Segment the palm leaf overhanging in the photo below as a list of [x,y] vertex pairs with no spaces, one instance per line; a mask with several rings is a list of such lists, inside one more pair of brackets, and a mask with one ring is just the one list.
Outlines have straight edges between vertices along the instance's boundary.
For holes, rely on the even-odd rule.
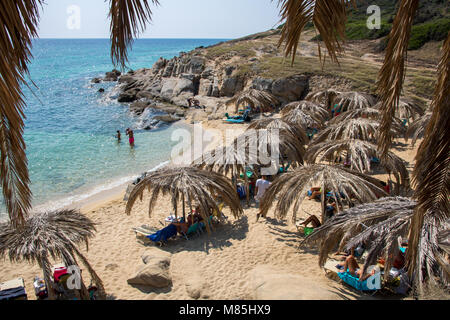
[[248,106],[254,111],[259,107],[261,112],[272,111],[275,106],[279,103],[275,96],[267,92],[259,90],[253,89],[249,89],[236,94],[234,97],[227,101],[227,104],[235,104],[236,108],[236,112],[238,110],[239,106],[244,105]]
[[390,147],[393,137],[391,133],[392,120],[395,116],[403,86],[405,75],[405,64],[412,26],[414,17],[419,4],[419,0],[402,0],[398,8],[399,8],[394,20],[392,29],[389,35],[389,41],[387,46],[383,65],[379,73],[378,86],[377,92],[381,101],[381,108],[382,116],[380,120],[380,128],[379,147],[382,154],[386,154]]
[[155,5],[159,5],[159,0],[110,0],[110,8],[109,17],[111,21],[110,29],[111,33],[111,58],[114,65],[120,65],[123,70],[128,60],[127,50],[139,33],[144,31],[147,23],[151,21],[152,12],[149,3],[150,1]]
[[[379,180],[363,174],[349,170],[343,167],[320,164],[314,164],[298,168],[294,171],[285,173],[277,178],[266,192],[261,202],[261,213],[265,216],[276,201],[275,214],[277,218],[284,219],[292,206],[293,210],[292,220],[295,222],[299,208],[307,193],[313,187],[320,187],[324,190],[330,190],[332,194],[332,198],[339,204],[338,209],[343,206],[345,201],[360,203],[368,202],[376,199],[381,195],[385,195],[385,193],[380,187],[381,185]],[[324,192],[322,192],[322,206],[324,206]],[[336,193],[342,193],[338,197]]]
[[[38,213],[31,216],[24,221],[22,228],[18,230],[11,223],[4,223],[0,225],[0,258],[8,257],[11,262],[19,262],[24,261],[32,263],[37,263],[43,270],[44,278],[49,289],[51,286],[51,264],[50,259],[57,260],[61,260],[68,266],[79,265],[76,258],[78,257],[83,265],[87,268],[91,276],[93,282],[97,287],[102,298],[106,298],[103,283],[89,263],[85,256],[79,251],[78,246],[84,243],[88,246],[88,240],[94,236],[95,228],[94,223],[88,218],[76,211],[72,210],[65,210],[46,213]],[[85,286],[82,287],[82,297],[85,299],[90,299]],[[49,290],[49,294],[52,295],[52,290]]]
[[29,74],[27,66],[31,56],[32,39],[37,36],[37,26],[39,19],[39,8],[43,1],[39,0],[31,0],[29,1],[1,1],[0,6],[0,40],[0,47],[2,54],[0,60],[0,141],[1,158],[0,170],[2,189],[6,207],[12,224],[16,226],[23,224],[31,207],[31,192],[29,188],[29,177],[25,150],[26,146],[23,138],[24,124],[24,111],[25,103],[23,99],[22,85],[26,85],[25,77]]
[[[373,158],[380,158],[377,150],[377,146],[366,141],[354,139],[344,140],[326,141],[322,143],[311,145],[308,149],[305,158],[308,163],[320,162],[326,160],[334,163],[337,158],[341,157],[350,163],[350,169],[363,173],[370,172],[371,170]],[[401,185],[406,191],[409,187],[409,176],[408,171],[403,160],[391,152],[389,152],[384,158],[380,160],[380,165],[384,167],[389,174],[393,174],[396,179],[398,187],[396,191],[398,195]]]
[[[347,0],[279,0],[280,14],[285,23],[282,30],[279,45],[285,42],[286,44],[285,52],[287,57],[291,53],[293,63],[295,58],[301,34],[308,23],[312,22],[319,33],[327,49],[332,61],[338,62],[338,57],[343,51],[340,41],[345,38],[345,26],[347,19],[347,4],[351,1]],[[318,45],[320,61],[322,59],[320,44]]]
[[[408,253],[409,273],[417,279],[420,289],[423,289],[422,285],[425,279],[430,279],[432,272],[432,267],[434,260],[434,256],[429,254],[430,249],[433,254],[437,249],[437,238],[438,230],[450,217],[450,138],[450,83],[450,31],[443,45],[443,55],[438,67],[438,79],[431,107],[432,115],[423,139],[416,156],[416,164],[414,170],[413,182],[416,191],[414,196],[418,204],[411,224],[409,242],[412,248]],[[430,246],[426,245],[431,242]]]
[[[144,191],[148,189],[150,193],[149,210],[149,215],[151,214],[155,206],[160,195],[170,195],[175,216],[178,216],[178,203],[181,199],[182,205],[183,215],[185,215],[185,200],[190,205],[194,202],[198,203],[202,215],[205,221],[208,221],[208,214],[211,208],[220,213],[217,202],[216,194],[220,196],[225,204],[229,206],[233,215],[237,218],[242,215],[242,210],[239,198],[235,189],[226,177],[216,172],[203,170],[192,167],[180,167],[176,168],[167,168],[156,171],[149,174],[131,191],[126,207],[126,213],[130,214],[134,204],[138,198],[142,199]],[[210,224],[206,224],[208,232]]]
[[313,117],[321,122],[327,121],[329,117],[329,113],[325,106],[321,104],[305,100],[301,101],[292,102],[284,106],[280,113],[283,116],[292,111],[297,109],[309,113]]

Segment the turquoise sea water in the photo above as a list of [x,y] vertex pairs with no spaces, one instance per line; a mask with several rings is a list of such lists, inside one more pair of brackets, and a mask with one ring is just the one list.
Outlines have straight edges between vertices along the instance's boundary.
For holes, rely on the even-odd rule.
[[[70,40],[40,39],[33,42],[33,60],[30,66],[31,78],[38,88],[24,88],[27,103],[25,137],[33,197],[33,206],[40,210],[58,208],[80,200],[97,192],[118,186],[167,161],[170,156],[171,147],[178,142],[171,142],[171,134],[177,125],[164,127],[155,131],[146,131],[141,129],[144,119],[153,116],[150,111],[139,117],[129,114],[127,105],[119,104],[115,99],[115,83],[91,84],[91,79],[113,69],[110,57],[110,44],[108,39],[90,40]],[[183,51],[187,52],[199,46],[207,46],[223,41],[219,39],[144,39],[136,41],[130,54],[129,67],[135,70],[141,68],[151,68],[160,57],[171,58]],[[131,150],[124,132],[129,126],[135,130],[136,147]],[[122,143],[118,144],[114,136],[117,130],[121,130],[123,136]],[[106,88],[105,94],[98,93],[98,88]],[[1,212],[5,212],[4,205],[0,202]]]

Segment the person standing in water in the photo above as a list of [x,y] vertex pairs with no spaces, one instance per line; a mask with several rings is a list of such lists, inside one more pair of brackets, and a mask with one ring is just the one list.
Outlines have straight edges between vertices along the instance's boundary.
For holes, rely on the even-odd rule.
[[129,140],[130,146],[134,146],[134,133],[129,127],[126,131],[126,133],[129,137]]
[[121,135],[120,130],[117,130],[117,134],[116,137],[119,143],[120,141],[121,143]]

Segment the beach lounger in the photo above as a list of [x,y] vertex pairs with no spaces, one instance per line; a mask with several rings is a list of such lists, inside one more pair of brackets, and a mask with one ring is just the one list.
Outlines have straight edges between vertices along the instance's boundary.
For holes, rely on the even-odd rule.
[[244,121],[243,119],[227,119],[225,120],[224,121],[224,122],[229,123],[237,124],[241,124],[245,122]]
[[151,235],[145,237],[151,240],[152,242],[159,243],[161,247],[164,243],[165,243],[171,238],[175,237],[178,233],[177,229],[175,225],[172,224],[162,229]]
[[159,230],[156,228],[150,227],[146,225],[141,225],[143,226],[132,228],[132,229],[135,233],[137,241],[144,245],[151,243],[151,240],[147,238],[149,236],[153,234]]
[[26,294],[24,281],[21,277],[16,279],[12,280],[1,283],[0,284],[0,301],[15,300],[27,300],[27,294]]

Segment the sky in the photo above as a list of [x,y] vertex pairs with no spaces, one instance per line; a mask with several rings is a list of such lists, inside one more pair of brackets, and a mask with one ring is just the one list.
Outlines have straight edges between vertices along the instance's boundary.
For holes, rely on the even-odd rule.
[[[229,39],[236,38],[271,29],[279,25],[279,11],[276,0],[159,0],[160,6],[156,7],[152,3],[153,18],[152,23],[147,26],[147,30],[139,38],[200,38]],[[39,38],[109,38],[109,25],[108,14],[109,0],[46,0],[41,13],[39,32]]]

